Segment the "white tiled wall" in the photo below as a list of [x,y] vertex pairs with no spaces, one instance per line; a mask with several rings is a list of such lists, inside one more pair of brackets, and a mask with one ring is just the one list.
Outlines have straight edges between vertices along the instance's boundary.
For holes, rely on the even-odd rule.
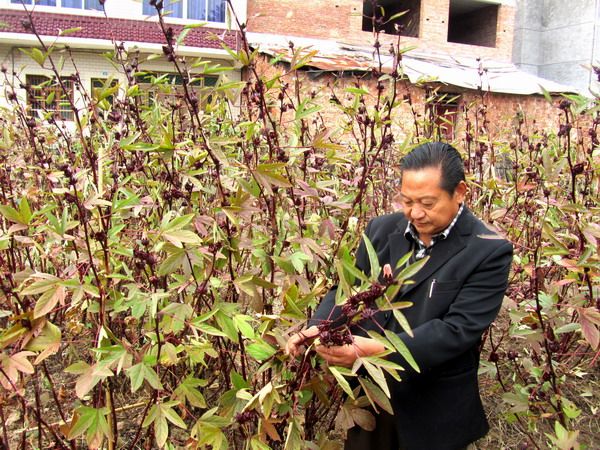
[[[62,51],[55,51],[51,57],[57,65],[62,55],[65,61],[61,75],[67,76],[79,71],[83,86],[87,89],[91,89],[91,79],[96,78],[108,78],[111,74],[120,82],[125,82],[126,78],[122,69],[116,70],[112,64],[99,52],[82,50],[72,50],[70,55]],[[0,66],[7,68],[7,74],[0,74],[0,107],[10,107],[5,96],[6,89],[5,76],[11,82],[18,87],[21,79],[24,83],[27,75],[53,75],[52,71],[41,67],[32,59],[21,51],[15,46],[0,44]],[[146,61],[149,55],[141,54],[138,60],[146,62],[140,63],[140,70],[158,72],[175,73],[174,66],[163,58]],[[225,72],[229,81],[237,81],[241,79],[241,74],[239,70]],[[228,67],[232,65],[232,61],[227,61],[212,59],[211,64],[218,64]],[[26,100],[23,89],[17,89],[20,100],[26,103]],[[81,95],[75,91],[75,102],[81,104]]]

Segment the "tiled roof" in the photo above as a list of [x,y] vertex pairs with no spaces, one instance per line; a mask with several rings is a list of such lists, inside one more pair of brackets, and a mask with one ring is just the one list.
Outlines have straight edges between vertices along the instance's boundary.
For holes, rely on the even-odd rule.
[[[58,36],[60,31],[81,27],[82,29],[68,34],[69,37],[114,40],[118,42],[137,42],[159,44],[165,44],[165,37],[156,21],[149,21],[125,19],[107,19],[103,17],[96,17],[40,12],[36,12],[33,16],[33,22],[39,35],[44,36]],[[222,49],[218,39],[211,38],[211,32],[223,39],[226,45],[235,50],[239,41],[239,32],[207,27],[191,28],[183,43],[187,46],[211,49]],[[9,26],[0,28],[0,33],[6,32],[28,34],[34,34],[31,30],[24,27],[23,22],[27,20],[27,15],[24,11],[4,9],[0,9],[0,20]],[[176,38],[184,26],[177,24],[168,24],[173,30],[173,34]]]

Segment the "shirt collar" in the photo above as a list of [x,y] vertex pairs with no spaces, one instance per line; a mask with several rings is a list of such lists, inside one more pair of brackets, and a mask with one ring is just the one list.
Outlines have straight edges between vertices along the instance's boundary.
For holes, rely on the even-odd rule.
[[409,222],[404,233],[406,238],[410,241],[413,241],[416,245],[414,257],[418,260],[424,258],[429,252],[433,245],[441,240],[446,239],[458,220],[464,208],[464,203],[461,203],[458,212],[448,226],[443,230],[430,238],[430,245],[428,246],[419,238],[419,234],[415,227]]

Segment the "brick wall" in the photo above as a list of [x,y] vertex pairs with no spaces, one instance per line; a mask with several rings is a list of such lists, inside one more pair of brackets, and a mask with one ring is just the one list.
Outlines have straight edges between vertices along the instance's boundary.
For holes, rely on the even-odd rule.
[[[371,45],[374,37],[370,32],[362,31],[362,22],[363,0],[341,0],[326,2],[319,0],[282,0],[276,2],[272,0],[254,0],[248,3],[248,30],[254,32],[326,39],[335,39],[358,45]],[[408,46],[416,46],[419,51],[463,56],[482,57],[502,61],[511,61],[514,23],[514,6],[498,5],[495,47],[451,43],[447,42],[450,0],[421,0],[419,38],[402,37],[402,41]],[[382,35],[381,39],[385,45],[396,40],[396,36]]]
[[[558,98],[552,105],[541,95],[521,95],[490,93],[484,93],[484,98],[476,91],[450,86],[442,86],[442,91],[460,95],[458,100],[459,108],[464,112],[459,112],[454,141],[463,141],[465,137],[465,128],[466,124],[464,108],[468,109],[467,116],[472,125],[485,126],[491,141],[505,142],[516,132],[516,114],[522,111],[524,119],[523,132],[528,135],[535,133],[543,134],[558,130],[562,112],[557,107]],[[376,81],[368,76],[360,77],[349,74],[341,77],[333,73],[324,73],[316,78],[308,77],[306,72],[298,71],[298,76],[307,92],[321,93],[320,102],[323,108],[319,113],[328,127],[340,126],[345,116],[329,101],[334,95],[345,105],[351,104],[355,94],[345,92],[344,88],[360,86],[371,93],[366,98],[375,99],[377,94]],[[394,134],[397,142],[401,142],[414,133],[414,121],[424,121],[426,112],[426,93],[424,89],[406,81],[398,84],[398,100],[410,98],[412,105],[406,101],[397,107],[392,118]],[[256,69],[267,79],[279,73],[285,73],[287,68],[270,66],[266,58],[260,58]],[[291,86],[295,86],[291,74],[282,76],[282,84],[287,82]],[[485,104],[487,123],[483,124],[480,106]],[[290,121],[293,121],[293,112],[288,112]],[[432,84],[433,88],[440,85]]]
[[449,31],[448,40],[454,42],[458,42],[466,44],[473,44],[491,47],[495,47],[496,44],[498,8],[495,4],[487,7],[461,16],[452,21]]

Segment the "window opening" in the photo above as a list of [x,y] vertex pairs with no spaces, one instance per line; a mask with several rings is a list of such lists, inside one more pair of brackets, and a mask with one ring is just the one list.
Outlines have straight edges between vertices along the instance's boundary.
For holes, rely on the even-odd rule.
[[499,5],[477,0],[450,0],[448,28],[448,42],[458,43],[491,47],[496,47],[496,42],[497,28]]
[[[398,1],[390,0],[380,0],[378,7],[374,8],[372,0],[366,0],[363,4],[363,17],[362,30],[372,32],[373,30],[373,16],[375,12],[376,20],[381,22],[380,29],[386,33],[395,35],[399,34],[403,36],[414,37],[419,37],[419,26],[420,18],[421,0],[402,0]],[[393,17],[404,12],[403,14],[390,20]]]
[[[64,8],[68,8],[103,11],[103,7],[100,3],[100,0],[36,0],[34,4],[41,6],[60,7]],[[31,5],[34,3],[33,0],[11,0],[11,4],[20,4]]]
[[26,80],[31,87],[31,95],[28,96],[28,105],[30,105],[30,115],[40,115],[44,116],[48,113],[55,113],[61,118],[65,120],[73,120],[74,118],[71,105],[74,100],[73,91],[73,81],[69,78],[60,78],[66,90],[66,95],[58,81],[43,75],[27,75]]
[[[97,92],[99,93],[104,90],[108,90],[116,87],[119,81],[113,78],[108,86],[107,84],[108,80],[107,78],[91,78],[91,89],[94,94]],[[100,102],[103,109],[107,109],[109,107],[114,105],[115,101],[116,89],[115,92],[107,96]],[[96,99],[97,97],[95,94],[94,96]]]
[[[225,23],[226,0],[168,0],[164,2],[164,12],[167,13],[166,17],[214,22]],[[157,15],[156,8],[148,3],[143,2],[143,15]]]
[[[175,104],[184,97],[183,78],[177,74],[159,74],[145,73],[138,76],[139,85],[140,91],[144,94],[143,102],[146,106],[150,106],[154,100],[164,105]],[[199,95],[203,88],[214,87],[218,84],[219,77],[215,76],[203,76],[202,77],[192,78],[186,85]],[[210,100],[210,96],[198,95],[202,104]]]

